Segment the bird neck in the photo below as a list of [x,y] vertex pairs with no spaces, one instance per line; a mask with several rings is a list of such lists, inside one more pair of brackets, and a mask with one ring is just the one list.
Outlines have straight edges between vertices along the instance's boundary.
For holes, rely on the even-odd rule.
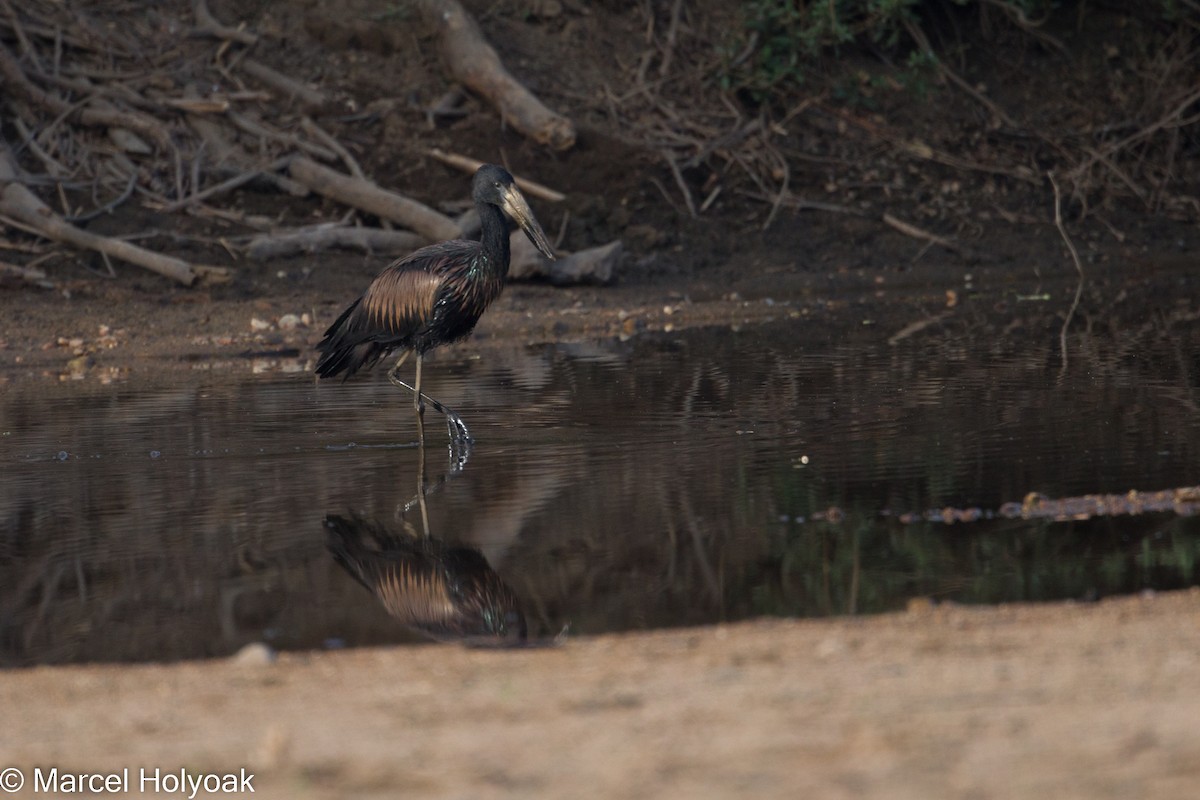
[[486,272],[492,275],[507,276],[510,260],[510,240],[504,213],[496,206],[489,203],[479,203],[477,207],[481,222],[481,265]]

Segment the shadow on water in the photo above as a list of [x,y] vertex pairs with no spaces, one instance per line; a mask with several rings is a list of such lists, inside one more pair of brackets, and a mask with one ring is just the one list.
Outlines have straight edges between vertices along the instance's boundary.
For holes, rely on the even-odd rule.
[[[979,603],[1095,596],[1200,583],[1200,529],[1190,511],[1029,519],[999,511],[1035,491],[1054,499],[1200,485],[1199,314],[1154,295],[1096,310],[1070,336],[1071,363],[1061,370],[1056,310],[1010,301],[974,303],[948,314],[903,308],[889,321],[874,306],[850,304],[839,314],[781,304],[781,321],[740,331],[709,329],[607,342],[490,351],[478,361],[432,361],[425,378],[430,392],[461,412],[479,441],[461,473],[446,451],[440,427],[426,424],[433,483],[427,506],[429,538],[410,503],[420,466],[409,402],[381,378],[317,388],[307,376],[198,380],[187,387],[10,385],[0,403],[0,659],[4,664],[184,658],[225,655],[254,640],[289,649],[379,644],[516,631],[519,605],[533,640],[570,630],[583,633],[700,624],[755,616],[865,613],[897,608],[916,595]],[[945,524],[927,509],[979,509],[977,522]],[[464,613],[462,598],[487,591],[499,599]],[[440,604],[441,620],[419,619]]]

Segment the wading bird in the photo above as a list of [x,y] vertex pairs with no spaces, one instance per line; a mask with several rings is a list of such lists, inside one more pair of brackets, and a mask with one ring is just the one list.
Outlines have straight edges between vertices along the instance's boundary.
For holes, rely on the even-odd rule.
[[[503,289],[510,263],[510,246],[505,214],[512,218],[546,257],[553,259],[553,251],[541,227],[510,174],[500,166],[484,164],[474,175],[471,193],[482,224],[480,241],[452,240],[428,246],[390,264],[373,281],[362,296],[353,303],[333,322],[316,348],[321,354],[315,370],[322,379],[344,374],[344,380],[396,350],[404,351],[388,374],[389,381],[412,392],[420,432],[425,400],[446,417],[452,439],[469,440],[468,430],[460,417],[442,404],[421,393],[421,370],[424,354],[435,347],[468,337],[483,313]],[[415,385],[410,386],[399,378],[398,371],[410,354],[416,354]]]
[[335,561],[379,599],[389,614],[407,627],[439,641],[456,641],[471,645],[494,646],[519,646],[527,638],[527,626],[516,596],[478,551],[467,547],[452,547],[431,536],[395,535],[382,526],[358,517],[326,516],[327,546]]

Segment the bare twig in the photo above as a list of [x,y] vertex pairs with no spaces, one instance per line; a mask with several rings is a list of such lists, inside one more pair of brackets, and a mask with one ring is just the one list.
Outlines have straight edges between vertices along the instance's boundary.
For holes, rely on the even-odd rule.
[[132,195],[137,182],[137,174],[134,170],[129,176],[126,187],[117,197],[92,211],[81,214],[66,216],[65,219],[70,222],[84,222],[112,212],[127,201]]
[[268,66],[250,58],[244,58],[239,65],[241,70],[262,83],[280,92],[290,98],[309,108],[324,108],[330,104],[329,98],[322,92],[279,72]]
[[671,20],[668,28],[666,42],[663,49],[662,59],[659,66],[659,76],[664,78],[668,75],[673,57],[682,11],[682,0],[674,0],[671,15]]
[[224,25],[217,21],[208,8],[205,0],[193,0],[193,12],[196,19],[196,25],[192,34],[207,36],[228,41],[233,41],[248,46],[255,44],[258,40],[257,35],[240,27],[232,28]]
[[[462,155],[451,153],[447,153],[437,148],[433,148],[428,151],[430,156],[443,163],[461,170],[468,174],[473,174],[484,162]],[[551,202],[561,202],[566,199],[566,195],[534,181],[515,175],[514,179],[523,192]]]
[[696,218],[698,216],[695,204],[690,191],[677,164],[669,151],[663,150],[662,155],[669,167],[676,183],[682,194],[689,213],[692,218]]
[[[305,196],[310,192],[306,187],[286,176],[263,170],[261,163],[231,141],[226,134],[226,130],[212,119],[202,115],[189,115],[188,124],[202,140],[211,160],[216,164],[229,164],[239,170],[256,172],[282,190],[294,196]],[[176,200],[183,201],[182,194]]]
[[272,174],[289,166],[295,155],[288,155],[278,159],[261,169],[248,170],[219,183],[163,206],[160,210],[165,213],[173,213],[214,196],[220,194],[231,191],[257,178]]
[[888,344],[893,346],[906,339],[932,326],[940,323],[950,316],[954,312],[946,311],[932,317],[928,317],[911,323],[902,328],[886,340]]
[[301,126],[303,130],[322,142],[330,150],[337,154],[353,176],[361,180],[366,180],[366,175],[352,154],[333,137],[325,131],[309,117],[304,117],[301,121]]
[[924,33],[917,25],[908,19],[904,19],[903,23],[906,30],[918,47],[924,53],[946,78],[990,111],[994,117],[1010,127],[1017,127],[1016,121],[997,105],[972,86],[951,69],[937,56]]
[[261,120],[252,118],[242,113],[230,111],[226,116],[237,128],[252,136],[271,141],[277,142],[285,147],[298,149],[324,161],[338,161],[338,154],[329,148],[317,144],[295,134],[279,130]]
[[924,240],[951,250],[965,257],[970,255],[965,249],[951,240],[925,230],[917,226],[902,220],[889,213],[885,213],[881,216],[883,222],[894,229],[908,236]]
[[88,126],[111,127],[124,127],[139,133],[155,142],[158,146],[165,149],[169,146],[170,138],[167,129],[157,120],[142,113],[95,107],[86,102],[71,104],[36,87],[25,75],[17,61],[5,46],[0,43],[0,76],[7,85],[7,90],[19,94],[31,103],[61,116]]

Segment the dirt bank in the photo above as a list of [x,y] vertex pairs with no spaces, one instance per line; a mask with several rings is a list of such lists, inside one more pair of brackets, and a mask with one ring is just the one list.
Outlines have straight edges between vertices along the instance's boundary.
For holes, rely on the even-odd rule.
[[3,765],[109,772],[125,768],[255,773],[256,795],[274,797],[630,797],[1129,798],[1188,797],[1200,779],[1200,747],[1194,735],[1200,712],[1200,590],[1083,604],[975,608],[914,606],[908,613],[861,619],[756,622],[723,627],[571,640],[556,648],[493,652],[439,646],[284,655],[273,663],[208,662],[168,666],[41,668],[10,673],[0,685],[0,703],[8,723],[0,747]]

